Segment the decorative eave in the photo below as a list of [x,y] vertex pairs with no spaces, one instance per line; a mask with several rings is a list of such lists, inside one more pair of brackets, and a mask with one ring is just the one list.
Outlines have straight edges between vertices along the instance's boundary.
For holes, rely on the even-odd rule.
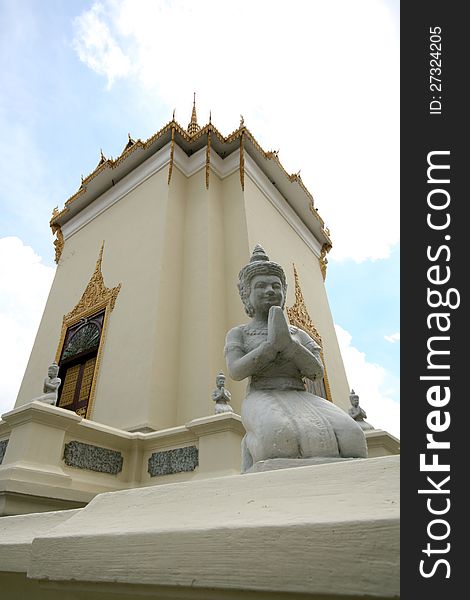
[[[120,156],[115,159],[110,158],[106,159],[102,153],[98,164],[94,171],[82,179],[80,189],[66,201],[63,210],[54,212],[50,224],[54,233],[63,225],[105,192],[114,186],[142,163],[168,144],[177,145],[189,156],[210,145],[210,153],[214,152],[224,159],[236,151],[240,151],[240,180],[243,189],[244,179],[242,154],[248,154],[269,180],[287,201],[303,222],[308,225],[322,246],[329,249],[332,247],[329,231],[314,205],[313,197],[304,184],[299,173],[289,174],[282,165],[276,152],[264,150],[241,119],[239,128],[225,136],[210,122],[191,134],[173,118],[157,132],[145,141],[138,139],[134,141],[129,135],[129,140]],[[206,183],[208,178],[206,168]]]
[[112,288],[107,288],[105,284],[101,269],[104,245],[103,241],[95,267],[94,271],[77,305],[68,313],[62,319],[67,326],[109,305],[110,312],[114,309],[115,302],[121,288],[121,283]]

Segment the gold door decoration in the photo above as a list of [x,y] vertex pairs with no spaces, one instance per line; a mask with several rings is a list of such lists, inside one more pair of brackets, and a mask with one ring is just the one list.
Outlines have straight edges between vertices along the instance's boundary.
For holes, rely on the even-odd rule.
[[59,402],[59,407],[66,408],[71,405],[73,402],[80,369],[80,365],[75,365],[67,370],[64,382],[63,383],[63,387]]
[[[83,385],[89,393],[88,406],[84,415],[84,410],[80,410],[80,416],[88,418],[92,412],[97,379],[99,373],[109,317],[113,309],[121,287],[121,283],[115,287],[109,289],[105,286],[101,269],[104,246],[103,241],[92,276],[76,306],[63,317],[62,329],[55,360],[58,364],[62,354],[66,335],[68,329],[83,320],[104,310],[104,317],[101,335],[96,357],[87,362],[83,376]],[[59,405],[65,408],[69,397],[73,398],[76,382],[73,381],[73,372],[69,374],[70,368],[64,382]],[[83,387],[81,394],[86,392]]]
[[328,379],[323,350],[323,345],[321,337],[316,328],[307,310],[300,285],[297,270],[294,263],[293,265],[295,282],[295,304],[287,310],[289,321],[292,325],[300,328],[310,335],[319,345],[321,349],[320,354],[324,367],[324,376],[323,380],[326,394],[326,399],[332,402],[331,392]]

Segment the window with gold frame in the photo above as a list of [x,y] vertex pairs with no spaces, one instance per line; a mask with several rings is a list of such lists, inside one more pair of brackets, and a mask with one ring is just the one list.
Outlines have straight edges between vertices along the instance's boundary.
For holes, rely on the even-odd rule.
[[63,317],[62,329],[55,360],[60,366],[59,376],[63,380],[59,392],[58,406],[66,409],[73,410],[82,417],[89,418],[92,412],[96,385],[98,375],[109,316],[113,309],[121,287],[121,283],[111,289],[105,286],[101,268],[103,256],[104,245],[103,241],[93,273],[79,301],[74,308]]
[[97,314],[83,319],[67,329],[60,359],[59,364],[62,383],[59,389],[58,406],[65,409],[74,411],[81,416],[86,417],[97,359],[97,355],[102,333],[105,310]]

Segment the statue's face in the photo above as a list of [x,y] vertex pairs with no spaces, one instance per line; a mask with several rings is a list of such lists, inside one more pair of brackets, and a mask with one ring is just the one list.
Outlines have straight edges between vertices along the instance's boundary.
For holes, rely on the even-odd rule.
[[357,396],[352,396],[351,398],[351,402],[353,406],[357,407],[359,403],[359,397]]
[[54,378],[57,377],[58,372],[58,368],[54,366],[50,366],[48,369],[48,375],[50,378]]
[[220,386],[223,386],[225,382],[225,376],[221,375],[218,375],[216,379],[216,384]]
[[271,306],[283,306],[284,294],[281,281],[278,276],[261,274],[253,277],[250,284],[251,289],[250,294],[250,302],[254,308],[255,314],[261,312],[268,312]]

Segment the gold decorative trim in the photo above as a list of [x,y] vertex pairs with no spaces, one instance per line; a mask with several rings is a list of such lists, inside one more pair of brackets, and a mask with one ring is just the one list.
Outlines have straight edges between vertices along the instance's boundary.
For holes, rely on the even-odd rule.
[[176,128],[172,127],[171,134],[170,156],[169,168],[168,177],[168,186],[170,183],[172,174],[174,158],[175,136],[175,129]]
[[209,182],[210,164],[211,142],[211,133],[209,129],[208,134],[206,150],[205,174],[205,180],[206,190],[210,189],[209,188]]
[[100,149],[100,158],[98,163],[97,168],[106,163],[108,160],[105,156],[102,149]]
[[60,225],[55,222],[56,218],[61,214],[57,206],[54,207],[50,221],[50,225],[52,232],[52,236],[56,235],[56,238],[53,242],[55,249],[55,261],[57,265],[60,259],[65,243],[63,234]]
[[298,274],[295,264],[293,264],[295,287],[295,303],[291,308],[287,308],[287,313],[291,324],[300,328],[306,332],[322,347],[322,339],[311,318],[306,307],[302,291],[300,286]]
[[[209,123],[202,127],[197,123],[196,107],[194,97],[191,119],[187,129],[175,121],[175,116],[173,112],[173,119],[165,125],[157,132],[145,141],[138,140],[132,145],[128,144],[119,157],[114,159],[102,156],[98,165],[95,170],[83,179],[77,192],[67,199],[63,210],[54,217],[55,223],[66,214],[70,205],[85,192],[89,183],[100,174],[109,169],[113,170],[137,150],[145,151],[158,142],[171,131],[172,143],[177,143],[176,135],[180,139],[189,144],[198,143],[203,136],[213,137],[222,144],[231,144],[238,140],[244,152],[246,144],[249,143],[251,148],[268,160],[275,160],[277,166],[287,179],[294,185],[299,186],[309,201],[309,209],[314,218],[320,223],[323,233],[331,247],[331,240],[322,218],[314,205],[313,197],[304,184],[299,172],[295,174],[289,174],[280,162],[277,151],[264,151],[251,132],[245,127],[243,118],[241,115],[239,127],[227,136],[222,135],[211,123],[211,116]],[[244,157],[240,156],[240,178],[242,189],[244,189]],[[171,165],[169,171],[169,179],[171,176]]]
[[332,246],[332,245],[328,243],[324,243],[322,247],[320,257],[318,258],[324,282],[326,278],[326,276],[328,260],[326,257],[327,253],[331,250]]
[[[245,173],[244,166],[244,133],[243,131],[240,137],[240,147],[239,166],[240,180],[242,191],[244,191],[244,177]],[[242,122],[241,125],[242,127]]]
[[55,249],[55,257],[54,259],[57,265],[58,264],[65,244],[64,237],[60,225],[55,224],[51,225],[53,235],[56,235],[56,239],[53,242]]
[[87,409],[86,419],[92,414],[96,385],[101,363],[102,355],[107,329],[110,314],[114,308],[117,297],[121,288],[121,282],[115,288],[106,288],[101,270],[104,245],[103,241],[95,268],[90,280],[86,287],[78,304],[68,313],[63,318],[62,328],[59,342],[55,358],[55,362],[59,362],[62,352],[67,330],[81,320],[103,311],[105,311],[100,341],[97,353],[96,361]]
[[68,323],[75,322],[90,314],[90,310],[100,305],[110,305],[112,311],[114,307],[115,301],[121,287],[121,284],[113,288],[108,288],[105,286],[101,268],[104,245],[103,241],[94,272],[79,302],[63,319]]
[[325,360],[323,350],[321,350],[320,355],[322,361],[324,366],[324,376],[323,380],[326,394],[327,398],[325,398],[331,402],[333,402],[332,397],[331,390],[329,382]]
[[322,339],[311,318],[306,307],[302,291],[300,286],[298,274],[295,264],[293,264],[295,287],[295,303],[291,308],[287,307],[287,312],[290,323],[306,332],[317,342],[321,349],[320,356],[324,366],[324,383],[327,400],[332,401],[331,389],[330,389],[323,350],[323,344]]
[[188,124],[187,131],[190,136],[192,136],[200,131],[200,127],[197,122],[196,106],[195,97],[196,95],[194,91],[194,95],[192,113],[190,123]]

